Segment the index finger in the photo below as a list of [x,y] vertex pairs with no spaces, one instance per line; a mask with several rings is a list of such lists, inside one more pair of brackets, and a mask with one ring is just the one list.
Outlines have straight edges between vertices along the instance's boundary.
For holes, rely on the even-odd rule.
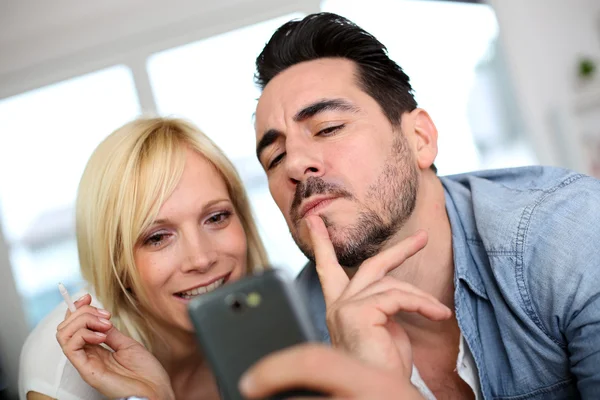
[[316,270],[321,284],[326,305],[329,305],[339,298],[348,285],[349,279],[346,273],[338,262],[333,245],[326,227],[323,221],[319,216],[310,216],[306,217],[306,223],[308,228],[314,254],[316,266]]
[[[92,302],[91,296],[87,293],[80,298],[74,302],[75,308],[78,309],[81,307],[85,305],[91,305],[91,300]],[[67,308],[65,315],[64,320],[67,320],[73,313]]]
[[388,273],[400,265],[424,248],[428,240],[428,235],[426,231],[420,230],[414,234],[391,247],[379,253],[365,261],[360,267],[348,286],[347,294],[355,294],[377,281],[381,279]]

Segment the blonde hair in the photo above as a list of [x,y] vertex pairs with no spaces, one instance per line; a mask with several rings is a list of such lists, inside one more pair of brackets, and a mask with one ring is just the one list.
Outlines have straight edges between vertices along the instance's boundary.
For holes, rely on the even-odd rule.
[[186,149],[193,149],[212,163],[224,179],[232,202],[243,226],[247,239],[247,271],[254,271],[268,265],[267,256],[253,219],[249,202],[241,180],[233,165],[220,149],[195,126],[181,119],[144,117],[130,122],[109,135],[96,149],[87,164],[79,185],[76,206],[76,230],[80,265],[83,278],[90,283],[98,299],[113,315],[111,320],[117,328],[151,349],[157,338],[140,306],[148,303],[134,260],[134,247],[141,235],[157,217],[160,208],[174,190],[183,172]]

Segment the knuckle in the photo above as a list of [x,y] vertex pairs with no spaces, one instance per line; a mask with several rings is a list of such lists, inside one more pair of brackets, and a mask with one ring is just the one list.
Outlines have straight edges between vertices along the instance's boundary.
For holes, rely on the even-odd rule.
[[336,322],[338,324],[342,325],[346,325],[356,320],[361,311],[361,306],[355,303],[350,302],[345,304],[337,309],[335,313],[332,317]]
[[64,347],[65,341],[63,337],[63,335],[61,331],[58,331],[55,336],[56,338],[56,339],[61,346],[62,347]]
[[90,305],[84,305],[78,308],[77,312],[90,314],[94,314],[97,312],[97,308]]
[[392,288],[380,293],[376,296],[376,302],[378,303],[385,302],[386,300],[390,301],[401,302],[406,299],[406,293],[403,291],[396,288]]
[[348,319],[352,314],[352,308],[350,304],[345,305],[338,308],[332,313],[332,317],[335,321],[342,322]]
[[326,313],[325,317],[328,327],[334,327],[337,325],[338,319],[337,314],[337,310],[327,310]]

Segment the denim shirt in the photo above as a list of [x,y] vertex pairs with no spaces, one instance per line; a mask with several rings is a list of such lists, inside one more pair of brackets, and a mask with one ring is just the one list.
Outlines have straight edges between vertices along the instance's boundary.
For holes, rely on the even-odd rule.
[[[440,178],[445,191],[446,209],[451,225],[454,262],[455,310],[460,329],[475,359],[483,395],[487,399],[600,399],[600,180],[562,169],[545,167],[527,167],[464,174]],[[307,299],[314,321],[323,341],[330,342],[325,321],[325,307],[322,293],[314,265],[307,265],[296,280]]]

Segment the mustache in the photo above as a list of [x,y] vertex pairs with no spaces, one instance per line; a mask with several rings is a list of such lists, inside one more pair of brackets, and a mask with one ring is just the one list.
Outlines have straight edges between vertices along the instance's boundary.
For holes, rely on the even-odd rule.
[[353,198],[352,194],[338,185],[327,182],[320,178],[312,176],[305,181],[297,184],[293,200],[290,209],[290,215],[295,223],[300,219],[299,208],[303,200],[315,195],[332,195],[343,198]]

